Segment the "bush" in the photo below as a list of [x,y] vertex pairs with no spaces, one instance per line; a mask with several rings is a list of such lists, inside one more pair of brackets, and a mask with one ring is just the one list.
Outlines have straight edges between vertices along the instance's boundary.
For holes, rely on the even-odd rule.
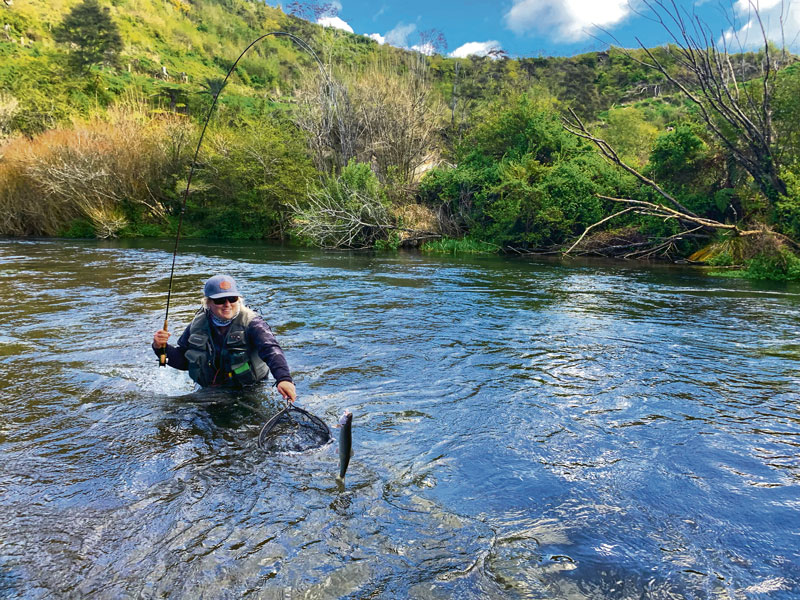
[[800,240],[800,178],[794,173],[784,169],[783,176],[784,180],[787,186],[787,194],[784,196],[780,196],[775,205],[775,212],[774,216],[776,224],[782,232],[795,240]]
[[751,279],[779,281],[791,281],[800,280],[800,258],[785,248],[781,248],[778,252],[766,252],[756,256],[748,262],[744,272],[744,276]]
[[174,185],[175,177],[186,161],[186,140],[176,142],[176,137],[188,138],[182,123],[173,119],[150,120],[137,106],[113,110],[107,119],[97,118],[69,129],[51,130],[30,140],[18,139],[4,148],[4,159],[0,165],[0,233],[7,235],[55,235],[66,232],[87,233],[85,226],[75,224],[77,220],[91,223],[97,237],[112,237],[131,223],[163,220],[166,215],[165,198],[160,191]]
[[465,254],[495,254],[501,249],[497,245],[482,241],[470,238],[464,238],[458,239],[447,237],[437,240],[423,243],[420,247],[420,251],[436,254],[448,254],[452,255]]
[[516,245],[542,248],[561,244],[604,216],[604,207],[597,194],[615,195],[622,189],[629,190],[631,178],[611,168],[590,148],[565,131],[551,100],[544,95],[533,98],[524,94],[497,103],[482,114],[472,134],[457,150],[458,164],[454,169],[434,169],[421,182],[419,193],[421,200],[438,210],[446,233],[457,236],[467,230],[471,236],[499,245]]
[[320,187],[310,193],[306,201],[292,204],[294,215],[294,226],[299,236],[315,245],[325,248],[364,248],[377,247],[386,249],[398,246],[400,242],[385,193],[369,165],[351,160],[338,176],[330,175],[324,178]]
[[290,125],[275,119],[237,129],[218,129],[207,136],[201,152],[201,168],[197,170],[194,187],[188,201],[187,218],[205,237],[257,239],[284,237],[290,221],[289,205],[304,196],[315,173],[305,150],[302,139]]

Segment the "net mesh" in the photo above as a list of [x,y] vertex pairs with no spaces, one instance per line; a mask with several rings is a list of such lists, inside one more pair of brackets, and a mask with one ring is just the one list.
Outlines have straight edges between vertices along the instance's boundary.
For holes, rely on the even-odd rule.
[[274,416],[264,425],[259,435],[258,446],[264,450],[271,453],[290,452],[301,452],[320,447],[332,440],[330,430],[322,420],[310,413],[298,407],[291,406],[284,409]]

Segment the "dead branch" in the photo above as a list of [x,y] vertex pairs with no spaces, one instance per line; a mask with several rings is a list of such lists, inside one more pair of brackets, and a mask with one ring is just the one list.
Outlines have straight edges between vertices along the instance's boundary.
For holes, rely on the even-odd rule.
[[635,210],[635,207],[628,207],[601,220],[587,227],[578,239],[564,254],[567,255],[579,244],[590,230],[595,227],[620,215],[630,211]]
[[[673,57],[683,73],[688,74],[686,80],[671,70],[636,38],[647,59],[641,59],[625,49],[621,49],[631,60],[658,72],[698,108],[702,119],[708,128],[731,153],[737,162],[750,174],[765,196],[772,202],[780,194],[786,194],[786,186],[780,176],[780,166],[777,160],[772,119],[771,101],[775,75],[782,65],[773,58],[766,31],[757,6],[750,2],[762,41],[763,59],[761,63],[760,85],[739,85],[753,76],[747,69],[743,44],[739,44],[739,52],[742,56],[740,72],[736,73],[731,62],[726,37],[721,35],[721,42],[716,41],[708,26],[697,17],[678,7],[674,0],[643,0],[651,20],[659,24],[674,42],[666,51]],[[737,42],[736,28],[732,27]]]
[[606,159],[622,168],[633,175],[646,185],[652,188],[660,195],[672,204],[683,213],[689,215],[696,216],[671,195],[662,188],[654,181],[648,178],[635,169],[624,162],[610,144],[604,140],[591,134],[585,125],[575,112],[570,107],[569,111],[573,120],[572,122],[566,119],[562,119],[562,124],[567,131],[572,134],[592,142],[600,151]]
[[710,229],[715,229],[728,230],[742,236],[766,233],[764,229],[743,230],[735,224],[724,223],[711,219],[704,218],[691,214],[683,213],[669,207],[645,201],[610,197],[598,194],[597,197],[611,201],[629,204],[639,207],[638,214],[659,217],[665,219],[675,219],[682,222],[691,223]]
[[[584,256],[590,254],[605,256],[613,256],[618,255],[620,251],[639,249],[643,252],[650,252],[654,248],[653,243],[661,245],[665,241],[675,241],[686,238],[693,237],[709,237],[697,234],[698,229],[681,232],[666,238],[661,237],[647,240],[645,241],[603,246],[600,248],[585,250],[575,253],[575,256]],[[633,253],[629,253],[622,256],[626,258],[630,257]]]
[[[667,220],[675,220],[685,225],[690,224],[696,226],[692,229],[685,230],[668,238],[648,241],[641,244],[650,246],[646,249],[629,253],[623,257],[627,258],[653,256],[661,251],[670,249],[679,238],[695,233],[701,229],[730,231],[737,235],[742,236],[759,235],[767,233],[767,229],[742,229],[735,224],[730,224],[685,213],[666,206],[646,201],[611,197],[598,194],[597,197],[605,200],[631,205],[626,208],[611,215],[587,227],[583,233],[570,248],[563,253],[567,257],[591,229],[620,215],[632,211],[640,215],[651,216]],[[652,246],[654,242],[658,242],[658,246]]]

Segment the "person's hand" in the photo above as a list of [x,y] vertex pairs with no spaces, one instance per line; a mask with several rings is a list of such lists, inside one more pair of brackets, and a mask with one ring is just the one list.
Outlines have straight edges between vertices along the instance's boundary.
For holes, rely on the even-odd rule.
[[167,343],[168,338],[170,337],[170,333],[162,329],[158,331],[154,334],[153,343],[155,348],[160,348],[164,347]]
[[283,397],[285,399],[292,403],[296,400],[296,391],[295,386],[292,382],[288,381],[282,381],[277,384],[277,390]]

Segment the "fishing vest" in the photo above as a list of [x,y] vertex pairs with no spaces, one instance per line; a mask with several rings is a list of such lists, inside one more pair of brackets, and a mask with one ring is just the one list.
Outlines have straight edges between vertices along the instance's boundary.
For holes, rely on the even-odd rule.
[[[243,306],[231,323],[223,342],[222,348],[216,349],[213,342],[210,320],[205,310],[198,311],[190,326],[188,344],[185,356],[188,362],[188,372],[190,377],[201,386],[222,385],[246,386],[257,382],[266,377],[268,373],[268,366],[258,355],[258,349],[247,344],[246,337],[247,326],[258,314]],[[215,356],[220,360],[215,366]]]

